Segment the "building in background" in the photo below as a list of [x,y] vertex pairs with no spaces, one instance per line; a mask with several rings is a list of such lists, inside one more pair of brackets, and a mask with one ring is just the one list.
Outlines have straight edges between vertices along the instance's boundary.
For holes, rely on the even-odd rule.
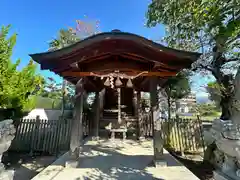
[[176,102],[177,112],[178,113],[190,113],[192,108],[196,106],[197,102],[196,95],[195,93],[190,93],[189,95],[184,98],[181,99]]

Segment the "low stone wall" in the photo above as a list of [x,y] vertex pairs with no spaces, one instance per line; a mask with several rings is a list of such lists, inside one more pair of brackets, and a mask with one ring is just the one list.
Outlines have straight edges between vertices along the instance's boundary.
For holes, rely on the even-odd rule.
[[239,180],[240,178],[240,155],[239,151],[240,147],[240,134],[239,127],[237,127],[237,125],[232,123],[232,121],[223,121],[219,119],[217,119],[213,121],[212,129],[211,127],[210,131],[206,131],[204,135],[205,137],[205,142],[208,147],[207,151],[205,153],[205,160],[207,160],[211,163],[216,167],[216,170],[214,174],[214,178],[217,180],[228,179]]
[[[7,151],[11,144],[11,143],[15,136],[15,132],[16,132],[15,128],[13,124],[13,120],[5,120],[0,122],[0,159],[2,159],[2,156],[5,151]],[[14,171],[9,171],[11,170],[6,171],[3,164],[0,161],[0,180],[11,180],[13,179]]]

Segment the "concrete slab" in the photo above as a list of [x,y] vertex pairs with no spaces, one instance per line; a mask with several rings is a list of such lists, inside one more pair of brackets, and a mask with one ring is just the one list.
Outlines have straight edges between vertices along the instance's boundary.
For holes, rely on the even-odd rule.
[[195,175],[179,162],[176,160],[165,150],[163,159],[167,162],[167,167],[154,167],[153,156],[152,140],[146,140],[142,142],[130,140],[123,141],[116,139],[114,142],[110,140],[88,141],[84,146],[83,151],[79,160],[79,166],[76,168],[64,168],[65,163],[68,158],[68,153],[67,153],[32,179],[35,180],[83,180],[96,180],[100,179],[105,180],[129,180],[127,179],[136,180],[146,180],[150,179],[167,180],[200,180]]

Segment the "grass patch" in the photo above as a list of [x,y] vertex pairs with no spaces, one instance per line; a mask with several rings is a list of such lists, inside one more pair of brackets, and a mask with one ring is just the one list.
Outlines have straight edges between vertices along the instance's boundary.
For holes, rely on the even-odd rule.
[[[212,121],[219,118],[221,114],[219,111],[216,115],[208,116],[200,116],[200,119],[203,121]],[[180,114],[179,118],[188,119],[197,119],[197,115],[189,116],[181,116]]]

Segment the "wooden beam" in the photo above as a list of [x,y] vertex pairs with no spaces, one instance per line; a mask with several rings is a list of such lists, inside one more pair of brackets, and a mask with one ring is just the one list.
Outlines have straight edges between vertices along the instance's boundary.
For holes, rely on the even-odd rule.
[[113,70],[132,69],[136,71],[150,71],[149,66],[147,63],[139,62],[135,60],[123,59],[124,58],[119,59],[118,56],[114,56],[106,59],[99,60],[89,63],[85,63],[79,64],[81,71],[91,72],[96,71],[100,71]]
[[141,107],[142,109],[141,104],[141,91],[137,91],[137,112],[138,128],[138,136],[139,140],[144,139],[145,136],[144,131],[145,133],[144,128],[144,118],[140,115],[142,114]]
[[[95,73],[89,72],[79,72],[65,71],[67,72],[63,72],[62,71],[61,76],[70,76],[77,77],[92,76],[96,76],[95,74],[101,75],[105,75],[107,73],[99,72],[93,72]],[[169,77],[174,76],[178,73],[176,72],[146,72],[140,75],[143,76],[152,76],[165,77]],[[141,73],[141,71],[137,72],[137,71],[133,72],[127,72],[126,74],[130,76],[134,76],[140,73]]]

